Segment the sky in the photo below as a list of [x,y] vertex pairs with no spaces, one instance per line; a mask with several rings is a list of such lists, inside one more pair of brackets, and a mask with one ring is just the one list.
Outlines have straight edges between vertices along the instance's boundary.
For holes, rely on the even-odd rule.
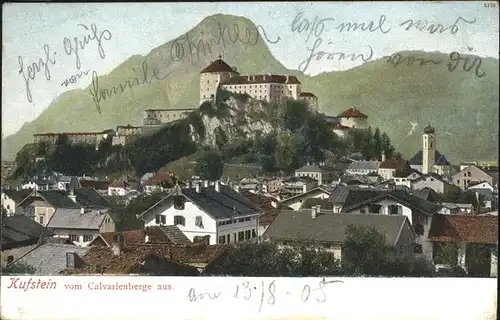
[[[280,42],[267,44],[273,55],[288,69],[297,69],[310,55],[310,51],[320,38],[323,43],[315,49],[320,51],[368,56],[372,52],[371,61],[404,50],[440,51],[445,53],[458,52],[470,52],[479,56],[499,58],[499,23],[498,8],[485,7],[484,2],[320,2],[281,3],[265,2],[237,3],[212,3],[19,3],[3,5],[2,38],[2,136],[13,134],[25,123],[35,119],[62,93],[68,90],[87,87],[91,81],[91,74],[82,74],[75,84],[61,85],[69,76],[91,69],[100,74],[108,73],[131,56],[137,54],[146,55],[153,49],[187,32],[207,16],[219,13],[245,16],[264,29],[271,40],[280,38]],[[305,73],[313,75],[323,72],[344,70],[361,65],[362,59],[312,59]],[[101,39],[102,51],[100,55],[96,40],[91,40],[84,49],[79,51],[81,69],[77,69],[75,51],[71,52],[68,40],[77,38],[82,39],[90,33],[82,25],[90,27],[94,23],[97,35],[103,35]],[[429,23],[441,23],[445,29],[455,24],[455,28],[433,34],[414,29],[406,30],[400,24],[408,20],[425,20]],[[341,31],[341,24],[347,22],[368,23],[372,21],[375,29],[381,18],[385,18],[382,28],[373,32]],[[47,62],[49,74],[43,66],[39,72],[33,72],[30,66],[41,60]],[[32,99],[28,99],[27,82]]]

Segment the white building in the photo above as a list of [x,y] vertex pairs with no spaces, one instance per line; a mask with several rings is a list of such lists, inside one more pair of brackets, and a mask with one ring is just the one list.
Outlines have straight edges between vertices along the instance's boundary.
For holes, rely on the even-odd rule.
[[1,195],[1,204],[7,213],[8,216],[16,214],[16,209],[18,205],[35,192],[32,190],[20,190],[8,189],[6,190],[2,190]]
[[419,171],[425,174],[430,173],[436,173],[445,177],[449,176],[451,171],[451,166],[446,157],[439,152],[437,148],[435,129],[429,125],[424,128],[424,132],[422,136],[422,149],[413,156],[409,161],[410,166],[414,169]]
[[108,196],[125,196],[128,192],[128,187],[126,182],[119,180],[115,180],[109,185],[108,190]]
[[255,99],[267,101],[279,101],[285,98],[300,100],[307,102],[311,109],[317,111],[318,105],[318,99],[314,94],[301,91],[301,83],[295,76],[266,74],[256,75],[247,75],[243,76],[238,73],[236,68],[229,66],[219,54],[218,59],[212,62],[200,72],[200,104],[206,101],[212,101],[215,97],[219,88],[235,93],[242,94],[246,94]]
[[366,129],[368,128],[368,124],[367,120],[368,116],[359,111],[357,108],[349,108],[340,114],[338,117],[340,121],[340,125],[343,126],[350,128],[359,129]]
[[381,161],[353,161],[348,167],[346,171],[348,174],[353,175],[367,175],[371,173],[379,174],[378,173],[378,169],[380,165]]
[[193,189],[192,187],[182,189],[176,184],[171,193],[156,204],[138,216],[145,222],[145,226],[175,225],[192,241],[197,237],[210,236],[209,244],[218,244],[233,243],[258,238],[258,219],[262,212],[258,207],[233,189],[216,181],[214,186],[196,184]]
[[316,165],[309,165],[309,164],[295,170],[295,177],[309,177],[318,181],[318,185],[329,185],[333,182],[334,176],[333,171],[326,169]]

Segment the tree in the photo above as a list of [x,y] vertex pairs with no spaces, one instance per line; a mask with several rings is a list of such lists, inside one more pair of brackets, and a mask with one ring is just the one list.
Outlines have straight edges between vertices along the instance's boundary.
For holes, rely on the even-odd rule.
[[31,274],[35,274],[36,270],[36,269],[29,265],[25,263],[18,262],[18,263],[13,264],[4,268],[3,267],[2,273],[5,275],[12,275]]
[[394,153],[395,149],[391,143],[391,141],[388,135],[384,132],[381,136],[382,152],[384,152],[386,156],[386,158],[388,158],[392,157],[393,153]]
[[199,176],[203,180],[208,180],[213,181],[218,180],[222,176],[223,170],[223,158],[220,153],[214,150],[208,150],[200,153],[196,161],[195,174]]
[[362,149],[361,151],[365,160],[371,160],[376,157],[375,156],[375,152],[373,144],[373,140],[372,131],[371,127],[369,127],[366,132],[363,132],[362,141]]
[[295,134],[288,132],[283,132],[278,135],[278,141],[275,153],[276,167],[280,170],[288,174],[292,172],[296,169],[298,165],[299,157],[298,151],[299,151],[300,142],[298,138]]
[[342,257],[343,269],[348,273],[352,275],[378,275],[383,268],[388,250],[386,246],[386,240],[384,235],[378,232],[375,228],[362,225],[348,225],[346,232],[346,239],[342,247]]
[[251,242],[242,242],[230,248],[228,252],[215,263],[208,266],[206,270],[210,275],[251,276],[261,277],[280,276],[295,276],[299,277],[314,276],[329,276],[339,274],[339,265],[337,260],[335,260],[333,253],[315,247],[309,242],[291,244],[281,249],[275,242],[266,241],[261,243]]
[[375,131],[372,138],[372,143],[374,155],[375,159],[379,161],[381,160],[381,158],[383,150],[382,140],[380,130],[378,127],[375,130]]

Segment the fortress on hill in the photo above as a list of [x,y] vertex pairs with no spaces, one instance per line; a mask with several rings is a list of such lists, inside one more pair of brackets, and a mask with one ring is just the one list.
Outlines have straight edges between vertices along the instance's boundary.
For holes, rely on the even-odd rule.
[[[273,102],[287,99],[304,100],[312,111],[318,112],[318,99],[313,93],[301,91],[301,83],[296,76],[267,74],[255,75],[240,75],[235,68],[228,65],[219,54],[218,59],[212,62],[200,72],[200,104],[206,101],[215,101],[218,89],[223,89],[233,93],[246,94],[255,99]],[[68,142],[72,144],[89,144],[98,146],[100,142],[111,136],[113,145],[126,145],[141,135],[152,133],[166,124],[185,119],[194,109],[164,109],[145,109],[141,126],[119,126],[115,129],[110,129],[99,132],[40,133],[34,135],[34,144],[43,142],[53,144],[57,141],[58,137],[64,135],[68,138]],[[337,117],[325,117],[326,121],[331,124],[333,132],[342,137],[350,130],[368,128],[367,116],[355,108],[350,108],[342,113]]]

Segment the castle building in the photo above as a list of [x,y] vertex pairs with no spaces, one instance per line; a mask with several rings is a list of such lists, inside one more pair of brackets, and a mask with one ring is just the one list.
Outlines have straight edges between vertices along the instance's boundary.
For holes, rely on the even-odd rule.
[[142,127],[133,126],[129,124],[130,125],[124,126],[117,126],[116,132],[112,139],[112,145],[125,145],[133,141],[140,135],[142,131]]
[[422,136],[422,150],[418,151],[409,161],[410,166],[414,169],[420,171],[425,174],[430,173],[435,173],[439,174],[443,176],[447,176],[450,174],[451,166],[446,157],[437,150],[435,129],[430,124],[424,128],[424,132]]
[[162,127],[164,125],[168,123],[185,119],[194,109],[145,109],[143,119],[142,133],[145,134],[151,133]]
[[317,111],[318,105],[318,99],[314,94],[301,91],[301,84],[297,77],[289,75],[275,75],[271,74],[251,75],[240,75],[237,71],[237,69],[230,66],[220,57],[200,72],[200,104],[206,101],[213,101],[219,88],[235,93],[246,94],[255,99],[267,101],[279,101],[284,98],[306,101],[312,110]]
[[340,123],[341,126],[350,128],[359,129],[366,129],[368,128],[368,124],[367,120],[368,116],[359,111],[357,108],[350,108],[338,115],[338,116]]
[[34,134],[34,143],[43,143],[55,144],[60,136],[67,136],[69,144],[83,144],[94,145],[98,146],[101,141],[109,137],[115,135],[115,131],[111,129],[100,132],[78,132],[56,133],[50,133]]

